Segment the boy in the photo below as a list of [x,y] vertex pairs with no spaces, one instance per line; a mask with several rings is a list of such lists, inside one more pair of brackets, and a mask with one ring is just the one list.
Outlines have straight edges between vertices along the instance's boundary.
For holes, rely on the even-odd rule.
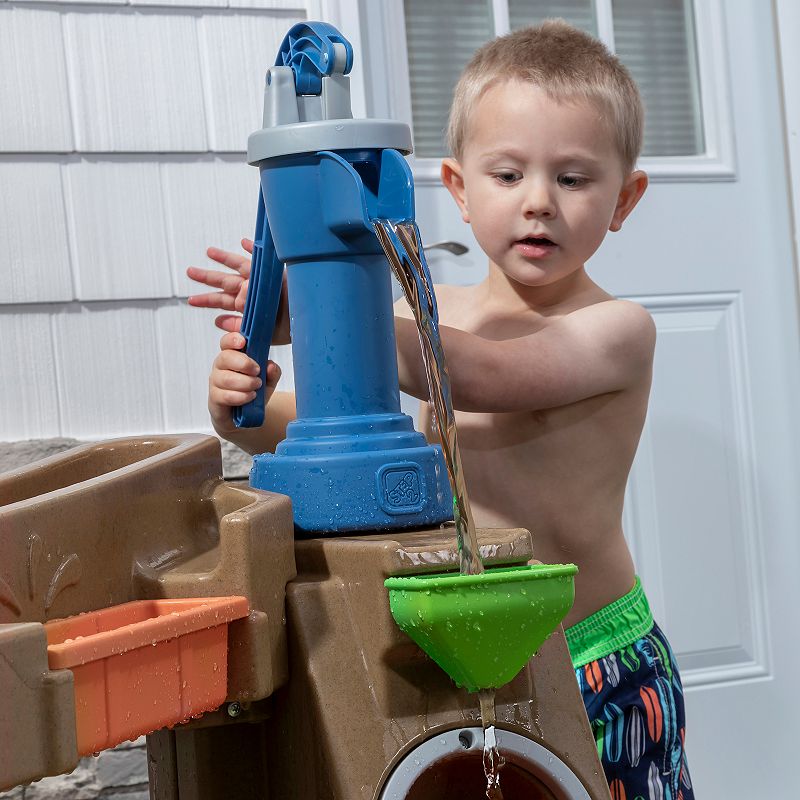
[[[646,415],[656,331],[648,313],[636,304],[614,299],[590,279],[584,267],[609,230],[618,231],[645,191],[648,177],[634,168],[641,146],[643,115],[638,91],[627,71],[601,43],[558,20],[490,41],[475,54],[456,86],[448,133],[452,157],[443,160],[442,179],[489,260],[488,277],[470,287],[437,287],[441,334],[451,380],[464,472],[477,526],[523,526],[533,531],[538,560],[579,564],[575,604],[565,621],[567,640],[613,797],[694,798],[683,749],[684,715],[681,685],[670,646],[653,620],[623,535],[621,523],[624,489]],[[249,401],[259,380],[257,366],[238,350],[244,343],[229,316],[217,323],[228,331],[210,377],[209,406],[217,432],[256,452],[276,440],[274,433],[233,431],[229,406]],[[402,300],[395,309],[400,384],[404,391],[426,400],[428,389],[412,314]],[[291,418],[291,397],[273,395],[278,425]],[[232,308],[232,293],[196,298],[195,304]],[[191,277],[221,287],[220,276],[193,269]],[[430,411],[423,401],[420,422],[432,437]],[[235,267],[233,255],[210,251],[211,258]],[[279,375],[272,364],[266,376],[272,391]]]

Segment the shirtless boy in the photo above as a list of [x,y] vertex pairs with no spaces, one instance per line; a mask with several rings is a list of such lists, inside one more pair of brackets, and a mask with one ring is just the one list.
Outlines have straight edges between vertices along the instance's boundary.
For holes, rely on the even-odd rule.
[[[647,411],[655,340],[653,320],[641,306],[613,298],[589,277],[584,266],[610,231],[618,231],[647,188],[647,175],[634,168],[641,146],[643,113],[637,88],[623,66],[599,42],[558,20],[493,40],[475,54],[456,87],[448,132],[452,157],[443,161],[441,177],[489,260],[487,278],[470,287],[436,286],[441,333],[451,380],[464,472],[476,523],[483,527],[525,527],[533,532],[538,560],[579,565],[575,604],[565,621],[567,640],[606,774],[615,797],[694,798],[683,751],[684,711],[680,680],[670,647],[652,617],[622,532],[623,493]],[[270,401],[271,431],[236,431],[229,408],[253,399],[259,367],[238,350],[245,343],[229,315],[217,322],[227,331],[210,377],[209,407],[217,433],[256,453],[275,446],[293,412],[291,395],[275,392]],[[416,328],[404,300],[395,307],[400,388],[425,401],[428,390]],[[192,268],[189,276],[224,290],[193,299],[195,304],[235,309],[234,298],[242,280]],[[245,261],[213,249],[211,257],[246,274]],[[420,421],[432,436],[429,408],[423,401]],[[273,390],[279,373],[271,364],[266,377]]]

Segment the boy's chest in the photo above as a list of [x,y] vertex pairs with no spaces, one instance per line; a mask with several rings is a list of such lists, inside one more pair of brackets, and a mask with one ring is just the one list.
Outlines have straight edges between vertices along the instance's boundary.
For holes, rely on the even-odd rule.
[[[532,455],[546,446],[551,432],[565,428],[561,421],[566,409],[550,409],[499,413],[454,411],[462,457],[467,460],[485,461],[499,457],[507,459],[515,452],[528,462]],[[429,440],[438,440],[438,432],[435,428],[435,422],[430,403],[422,401],[420,406],[419,426]]]

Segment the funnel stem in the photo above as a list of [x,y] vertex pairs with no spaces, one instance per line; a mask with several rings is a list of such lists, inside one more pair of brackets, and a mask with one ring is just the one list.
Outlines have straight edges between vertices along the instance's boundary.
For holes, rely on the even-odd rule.
[[479,698],[480,710],[482,726],[485,730],[488,726],[495,724],[496,720],[495,697],[495,689],[482,689],[478,691]]

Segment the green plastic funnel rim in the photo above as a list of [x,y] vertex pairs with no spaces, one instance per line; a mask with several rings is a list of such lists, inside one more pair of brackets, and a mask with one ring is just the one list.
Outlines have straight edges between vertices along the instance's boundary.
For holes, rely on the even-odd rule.
[[488,585],[499,583],[523,581],[539,578],[543,579],[568,576],[574,576],[578,571],[577,565],[571,564],[553,565],[549,564],[533,564],[520,566],[492,568],[478,575],[463,575],[459,573],[439,573],[426,575],[396,576],[387,578],[383,584],[389,589],[410,590],[452,588],[461,586]]

